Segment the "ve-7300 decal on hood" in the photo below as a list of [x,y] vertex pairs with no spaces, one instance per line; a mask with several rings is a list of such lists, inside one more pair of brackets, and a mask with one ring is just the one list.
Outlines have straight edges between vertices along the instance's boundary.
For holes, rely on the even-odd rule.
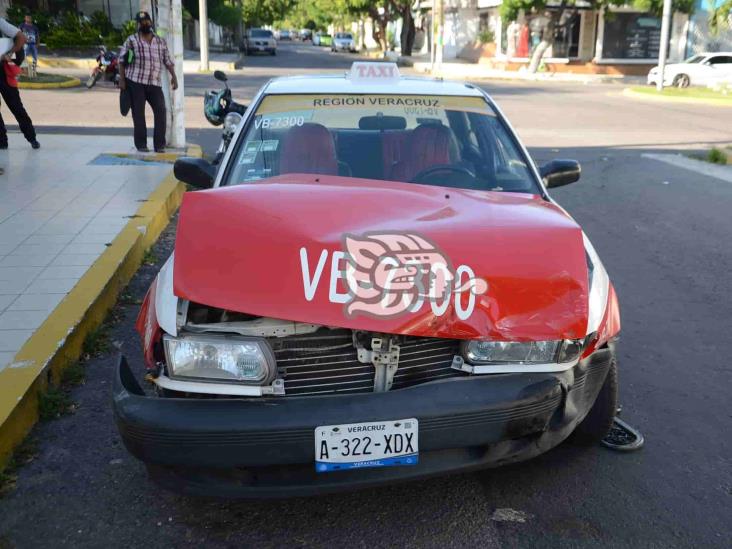
[[[345,293],[329,292],[329,300],[334,303],[343,303],[345,316],[369,315],[375,317],[396,317],[410,313],[418,313],[427,301],[433,314],[439,318],[447,312],[451,297],[455,294],[454,309],[459,320],[466,320],[473,312],[477,295],[485,294],[487,290],[487,281],[476,278],[473,270],[467,265],[461,265],[454,269],[447,255],[426,237],[415,234],[401,233],[374,233],[360,236],[347,234],[343,238],[343,251],[334,251],[332,261],[336,268],[331,270],[331,276],[336,276],[345,280],[347,289]],[[328,258],[328,249],[322,249],[313,275],[311,271],[308,247],[301,247],[300,254],[305,299],[312,302]],[[460,295],[464,291],[468,292],[467,306],[463,307]],[[336,288],[339,280],[330,280],[330,286]],[[337,269],[341,261],[345,261],[345,270]]]
[[288,174],[241,185],[185,194],[178,227],[173,282],[175,296],[197,303],[258,316],[384,333],[465,339],[482,338],[541,341],[584,338],[588,322],[588,271],[582,233],[577,224],[556,206],[535,195],[450,189],[415,184],[318,175]]

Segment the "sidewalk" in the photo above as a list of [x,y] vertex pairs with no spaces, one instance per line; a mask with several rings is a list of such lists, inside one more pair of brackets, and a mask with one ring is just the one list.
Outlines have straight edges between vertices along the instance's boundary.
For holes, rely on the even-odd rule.
[[[485,65],[456,58],[442,63],[442,69],[433,75],[447,79],[456,80],[506,80],[545,81],[586,83],[612,83],[635,84],[645,83],[645,77],[616,75],[590,74],[559,72],[540,72],[533,74],[523,71],[514,71],[493,69]],[[399,57],[398,62],[401,66],[410,67],[419,74],[431,74],[431,65],[429,55],[420,54],[409,57]]]
[[171,175],[171,163],[141,162],[105,154],[130,150],[130,137],[43,135],[41,150],[32,150],[20,135],[11,135],[11,149],[0,152],[0,166],[6,170],[0,177],[0,470],[12,446],[20,441],[37,417],[36,395],[51,379],[58,380],[61,370],[78,357],[84,337],[99,324],[121,288],[134,272],[144,252],[155,240],[178,205],[184,189]]

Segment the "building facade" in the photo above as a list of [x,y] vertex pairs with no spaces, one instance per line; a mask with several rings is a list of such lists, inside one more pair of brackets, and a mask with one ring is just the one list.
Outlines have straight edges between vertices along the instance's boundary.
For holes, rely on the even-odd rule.
[[[612,7],[607,10],[594,10],[591,5],[580,0],[570,9],[565,9],[555,30],[552,43],[544,58],[544,62],[552,71],[609,74],[645,74],[650,66],[657,63],[661,39],[661,18],[630,6]],[[541,40],[548,19],[544,13],[522,13],[515,22],[504,21],[500,14],[501,0],[445,0],[444,15],[443,56],[446,60],[459,57],[501,69],[518,70],[529,63],[531,53]],[[712,35],[709,30],[708,20],[713,4],[722,0],[698,0],[698,4],[692,16],[676,12],[673,16],[668,47],[668,59],[672,62],[680,61],[699,51],[720,51],[732,49],[732,30],[723,30],[717,35]],[[429,17],[432,2],[422,2],[418,8]],[[492,43],[480,43],[487,37],[492,37]],[[426,45],[422,52],[428,53],[430,47]],[[548,10],[558,9],[550,4]]]

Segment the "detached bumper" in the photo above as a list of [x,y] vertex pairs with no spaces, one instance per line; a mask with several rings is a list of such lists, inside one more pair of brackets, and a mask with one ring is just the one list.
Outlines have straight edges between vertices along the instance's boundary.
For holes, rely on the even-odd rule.
[[[153,478],[166,487],[186,493],[230,497],[260,497],[305,495],[357,488],[461,470],[489,467],[528,459],[546,451],[563,441],[592,406],[614,356],[609,348],[594,353],[571,370],[555,374],[513,374],[450,379],[391,392],[321,397],[283,397],[263,399],[204,399],[146,397],[122,356],[114,379],[113,400],[115,419],[126,447],[136,457],[146,463]],[[315,426],[397,419],[415,416],[419,421],[420,461],[416,466],[316,473],[314,467],[314,434]]]

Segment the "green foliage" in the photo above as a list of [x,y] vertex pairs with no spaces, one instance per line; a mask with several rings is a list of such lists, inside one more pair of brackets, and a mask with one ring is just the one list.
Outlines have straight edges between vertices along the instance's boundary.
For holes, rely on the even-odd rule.
[[717,36],[722,29],[730,29],[730,21],[732,18],[732,0],[726,0],[718,6],[712,9],[709,16],[709,27],[712,35]]
[[41,35],[45,36],[54,24],[52,16],[47,11],[34,11],[20,5],[14,5],[7,8],[7,15],[6,19],[13,24],[17,26],[24,22],[25,15],[31,15],[33,19],[33,23],[37,26]]
[[727,155],[721,150],[717,148],[712,148],[707,154],[706,160],[711,163],[727,165]]
[[[534,11],[543,11],[547,6],[547,0],[503,0],[500,10],[501,16],[508,21],[515,21],[522,10],[526,13]],[[663,0],[586,0],[594,10],[602,7],[619,6],[629,4],[636,8],[645,12],[653,13],[660,16],[663,8]],[[673,0],[672,5],[673,10],[685,13],[692,13],[695,6],[696,0]],[[567,8],[572,8],[576,4],[576,0],[567,0],[565,4]]]
[[236,27],[242,20],[242,11],[240,7],[231,5],[223,2],[219,2],[214,4],[210,9],[209,14],[208,14],[211,21],[223,27],[230,28]]
[[75,405],[67,391],[62,388],[50,386],[46,392],[39,395],[38,406],[40,419],[45,421],[61,417],[74,412]]
[[495,38],[494,32],[491,30],[486,28],[478,33],[478,39],[481,44],[490,44],[494,42]]

